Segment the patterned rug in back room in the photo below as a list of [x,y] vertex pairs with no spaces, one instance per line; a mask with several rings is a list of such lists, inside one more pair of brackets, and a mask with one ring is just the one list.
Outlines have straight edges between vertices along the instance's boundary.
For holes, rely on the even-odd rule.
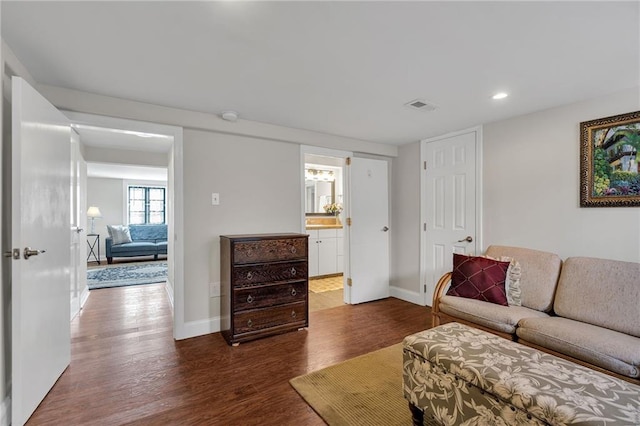
[[105,288],[165,282],[167,279],[167,261],[154,262],[138,264],[128,264],[92,269],[88,270],[87,274],[88,276],[87,281],[89,290]]

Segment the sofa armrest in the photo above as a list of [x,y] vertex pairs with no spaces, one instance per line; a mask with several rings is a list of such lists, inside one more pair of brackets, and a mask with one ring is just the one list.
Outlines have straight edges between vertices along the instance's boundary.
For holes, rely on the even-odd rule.
[[112,238],[111,237],[107,237],[106,239],[105,237],[105,246],[106,256],[107,258],[112,257],[111,250],[113,242]]
[[452,272],[447,272],[441,277],[437,283],[433,294],[432,309],[432,316],[433,326],[439,325],[439,318],[438,316],[440,312],[439,306],[440,300],[445,290],[451,279]]

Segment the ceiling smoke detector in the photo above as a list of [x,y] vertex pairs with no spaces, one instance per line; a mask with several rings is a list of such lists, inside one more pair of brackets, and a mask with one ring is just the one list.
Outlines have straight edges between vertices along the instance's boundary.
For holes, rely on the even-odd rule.
[[409,102],[404,105],[407,106],[407,107],[418,110],[427,112],[436,110],[438,107],[437,105],[429,102],[423,99],[416,99],[414,100]]
[[238,113],[234,111],[224,111],[221,115],[221,117],[225,120],[233,122],[237,121],[238,117]]

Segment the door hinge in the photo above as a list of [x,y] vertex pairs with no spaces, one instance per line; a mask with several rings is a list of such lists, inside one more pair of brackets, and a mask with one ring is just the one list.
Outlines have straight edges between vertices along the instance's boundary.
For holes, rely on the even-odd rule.
[[424,284],[424,293],[428,292],[427,291],[427,286],[428,285]]
[[345,160],[347,166],[351,165],[351,158],[349,157],[348,156]]
[[9,250],[4,252],[4,257],[11,258],[12,258],[15,260],[19,260],[21,257],[20,249],[16,248],[16,249]]
[[350,217],[346,219],[346,222],[348,226],[351,226],[352,224],[352,220]]
[[427,162],[425,161],[424,160],[423,165],[424,170],[427,170]]
[[427,230],[427,226],[426,221],[423,225],[423,230],[426,231]]
[[351,278],[347,278],[347,284],[350,288],[352,285],[352,280]]

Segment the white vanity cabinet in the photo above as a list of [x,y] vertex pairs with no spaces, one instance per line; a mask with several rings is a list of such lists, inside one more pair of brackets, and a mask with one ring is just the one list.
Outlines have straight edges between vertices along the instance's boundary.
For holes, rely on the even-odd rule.
[[309,277],[334,274],[343,273],[343,229],[332,229],[322,229],[306,230],[309,235]]

